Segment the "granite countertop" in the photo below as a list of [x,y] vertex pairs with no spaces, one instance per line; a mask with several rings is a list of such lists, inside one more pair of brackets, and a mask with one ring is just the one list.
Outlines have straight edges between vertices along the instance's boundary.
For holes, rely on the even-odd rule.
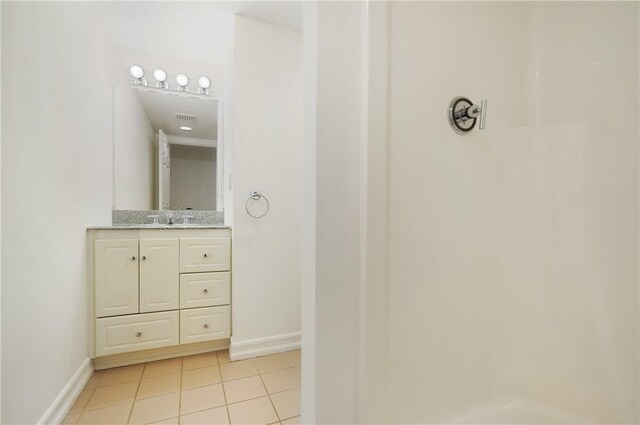
[[198,229],[231,229],[231,226],[210,224],[190,224],[186,225],[182,224],[175,224],[171,225],[163,224],[113,224],[115,225],[91,226],[86,229],[88,230],[164,230],[175,229],[179,230]]
[[[179,230],[198,229],[229,229],[232,227],[224,225],[224,214],[219,211],[172,210],[112,210],[112,225],[90,226],[86,230],[168,230],[175,229]],[[166,223],[169,218],[170,214],[174,216],[175,224],[170,225]],[[153,224],[149,223],[151,217],[159,218],[160,224]],[[189,224],[182,224],[184,218],[191,219]]]

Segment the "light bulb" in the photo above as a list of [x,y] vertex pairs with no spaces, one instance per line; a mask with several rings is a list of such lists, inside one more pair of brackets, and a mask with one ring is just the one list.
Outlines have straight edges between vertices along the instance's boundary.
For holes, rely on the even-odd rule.
[[167,78],[167,74],[166,73],[163,69],[159,68],[157,68],[156,70],[155,68],[153,75],[155,79],[159,82],[165,82]]
[[208,77],[204,76],[203,76],[199,78],[198,83],[199,84],[201,88],[207,89],[210,88],[211,84],[211,83]]
[[157,81],[157,87],[167,89],[168,85],[166,81],[167,77],[167,76],[166,72],[162,69],[158,68],[154,70],[153,75],[154,77]]
[[142,67],[138,65],[132,65],[129,70],[129,71],[131,75],[134,79],[134,84],[138,85],[142,85],[146,86],[147,85],[147,81],[144,77],[144,71]]
[[132,77],[136,79],[142,79],[144,75],[144,71],[143,68],[138,65],[132,65],[129,70]]
[[187,91],[187,87],[189,83],[189,78],[184,74],[178,74],[176,77],[176,81],[181,90],[186,91]]
[[209,95],[209,87],[211,86],[211,82],[208,77],[204,76],[202,76],[198,79],[198,83],[200,87],[197,93]]

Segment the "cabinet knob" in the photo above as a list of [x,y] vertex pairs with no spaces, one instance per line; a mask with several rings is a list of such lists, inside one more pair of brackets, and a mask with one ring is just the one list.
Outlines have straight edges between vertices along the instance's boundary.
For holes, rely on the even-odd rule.
[[143,255],[142,258],[142,260],[146,260],[146,256]]
[[132,261],[135,261],[136,260],[136,256],[132,256]]
[[207,323],[206,323],[202,326],[206,329],[209,328],[209,324]]
[[135,335],[137,336],[135,337],[140,337],[142,336],[142,332],[137,331]]
[[206,253],[204,253],[204,257],[207,258],[208,256],[208,254]]
[[203,293],[207,294],[209,291],[206,287],[204,290],[203,288]]

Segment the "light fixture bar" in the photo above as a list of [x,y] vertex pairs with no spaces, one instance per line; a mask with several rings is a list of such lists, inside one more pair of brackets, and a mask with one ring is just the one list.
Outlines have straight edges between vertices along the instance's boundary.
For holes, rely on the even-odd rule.
[[[156,81],[156,88],[173,92],[192,93],[196,94],[196,92],[190,92],[189,88],[190,80],[188,75],[183,73],[177,74],[175,78],[177,86],[177,89],[170,89],[168,82],[168,73],[162,68],[156,68],[153,72],[153,76]],[[144,77],[145,73],[143,68],[139,65],[132,65],[129,69],[130,74],[134,79],[133,84],[135,85],[147,87],[147,82]],[[210,96],[211,80],[206,76],[202,76],[198,78],[198,86],[197,95]]]

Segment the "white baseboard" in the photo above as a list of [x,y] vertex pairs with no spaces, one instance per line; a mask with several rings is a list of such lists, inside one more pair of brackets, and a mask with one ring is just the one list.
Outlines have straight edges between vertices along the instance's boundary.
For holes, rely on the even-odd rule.
[[61,424],[78,397],[93,374],[93,364],[88,356],[80,366],[45,413],[38,422],[38,425]]
[[232,361],[251,358],[271,354],[299,349],[301,346],[301,332],[279,335],[242,341],[235,341],[232,337],[230,348],[230,357]]

